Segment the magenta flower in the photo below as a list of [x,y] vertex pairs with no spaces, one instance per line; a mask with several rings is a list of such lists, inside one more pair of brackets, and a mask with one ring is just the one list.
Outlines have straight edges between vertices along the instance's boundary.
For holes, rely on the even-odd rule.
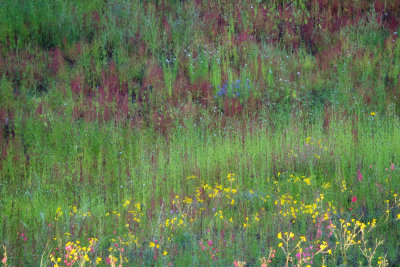
[[353,196],[352,198],[352,202],[355,203],[357,200],[356,196]]
[[363,178],[363,177],[360,170],[358,170],[358,179],[360,182]]

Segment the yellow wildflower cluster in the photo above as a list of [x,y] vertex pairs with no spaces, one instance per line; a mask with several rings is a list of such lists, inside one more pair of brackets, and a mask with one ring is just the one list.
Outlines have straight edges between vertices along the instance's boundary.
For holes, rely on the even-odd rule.
[[71,241],[67,242],[65,246],[65,255],[61,255],[60,257],[57,257],[53,254],[50,255],[50,261],[53,262],[54,266],[58,267],[59,261],[60,263],[63,258],[65,263],[68,265],[72,265],[76,263],[78,263],[78,265],[82,266],[86,263],[87,263],[91,264],[93,260],[90,259],[89,254],[89,253],[92,249],[98,240],[97,238],[92,238],[90,239],[89,240],[89,244],[86,248],[86,246],[81,246],[81,244],[79,240],[75,241],[76,242]]
[[193,201],[193,199],[189,197],[185,197],[185,199],[183,201],[184,203],[190,205]]
[[[178,215],[180,216],[176,216],[172,218],[171,219],[167,218],[164,223],[165,227],[170,229],[171,230],[176,230],[178,226],[179,227],[185,227],[186,225],[186,220],[187,214],[183,213],[182,213]],[[160,227],[163,227],[162,223],[161,225],[160,223]]]
[[139,223],[141,222],[141,218],[145,215],[144,214],[142,211],[142,206],[140,202],[136,202],[134,206],[134,209],[130,210],[128,210],[128,214],[130,214],[128,221],[131,221],[135,223]]
[[60,206],[59,206],[56,211],[56,213],[55,220],[58,221],[59,217],[60,217],[64,214],[63,213]]
[[71,210],[68,213],[69,216],[71,217],[77,215],[79,215],[85,217],[91,217],[91,215],[92,215],[90,211],[82,211],[78,210],[78,207],[74,206],[69,206]]
[[235,181],[235,173],[229,173],[227,176],[228,181],[232,183],[233,182]]
[[288,183],[292,182],[295,183],[303,181],[306,185],[310,186],[311,184],[311,177],[300,176],[296,176],[292,174],[291,175],[290,173],[289,178],[287,181]]
[[149,245],[150,248],[155,248],[153,247],[158,248],[160,247],[159,244],[155,244],[154,242],[150,242]]
[[347,189],[346,181],[344,179],[341,184],[341,192],[345,192]]
[[326,190],[327,189],[331,188],[331,184],[329,182],[325,182],[327,183],[324,183],[321,187]]
[[230,173],[229,175],[228,173],[228,181],[230,181],[231,185],[226,187],[221,184],[216,183],[214,187],[210,186],[209,184],[205,183],[202,180],[202,185],[197,188],[196,191],[195,197],[196,197],[198,203],[203,203],[206,198],[214,199],[217,198],[221,199],[224,197],[229,204],[234,205],[235,201],[232,197],[237,193],[239,186],[233,187],[233,182],[235,179],[235,175]]

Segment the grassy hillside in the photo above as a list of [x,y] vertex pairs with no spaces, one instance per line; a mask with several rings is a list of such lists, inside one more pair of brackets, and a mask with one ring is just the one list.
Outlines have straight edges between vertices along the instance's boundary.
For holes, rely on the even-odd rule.
[[32,0],[28,1],[2,1],[0,11],[0,243],[3,251],[2,264],[8,266],[239,266],[245,261],[247,266],[399,266],[400,172],[400,46],[398,37],[400,19],[400,2],[387,0],[363,1],[286,0],[264,1],[175,1],[101,0],[89,1]]

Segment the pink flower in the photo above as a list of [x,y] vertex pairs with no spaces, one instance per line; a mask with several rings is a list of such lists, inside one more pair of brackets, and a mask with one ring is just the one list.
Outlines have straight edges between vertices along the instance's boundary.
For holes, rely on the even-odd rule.
[[116,234],[116,231],[114,229],[113,234]]
[[172,264],[173,263],[169,262],[168,266],[172,266]]
[[391,170],[394,170],[394,165],[395,164],[391,163]]
[[363,177],[360,170],[358,170],[358,179],[360,182],[363,178]]
[[235,259],[234,264],[235,265],[233,266],[238,267],[238,263]]
[[211,246],[213,245],[211,244],[213,244],[211,240],[209,242],[208,240],[208,245]]
[[354,195],[352,198],[352,202],[354,203],[358,200],[357,199]]

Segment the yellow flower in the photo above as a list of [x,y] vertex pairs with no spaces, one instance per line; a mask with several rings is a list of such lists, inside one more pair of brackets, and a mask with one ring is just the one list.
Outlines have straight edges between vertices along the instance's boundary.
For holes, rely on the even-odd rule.
[[278,247],[282,247],[283,243],[279,243]]
[[103,260],[99,257],[97,257],[96,262],[96,264],[98,264]]
[[152,247],[150,248],[155,247],[155,243],[154,242],[151,242],[149,243],[149,247]]
[[192,198],[186,197],[185,198],[183,202],[189,205],[193,202]]
[[375,112],[371,112],[370,114],[371,116],[375,116],[377,114]]
[[300,237],[301,241],[302,241],[306,242],[306,238],[303,236]]
[[163,254],[165,256],[169,253],[166,251],[164,251]]
[[282,239],[282,235],[281,232],[279,232],[277,237],[279,238],[277,239]]

